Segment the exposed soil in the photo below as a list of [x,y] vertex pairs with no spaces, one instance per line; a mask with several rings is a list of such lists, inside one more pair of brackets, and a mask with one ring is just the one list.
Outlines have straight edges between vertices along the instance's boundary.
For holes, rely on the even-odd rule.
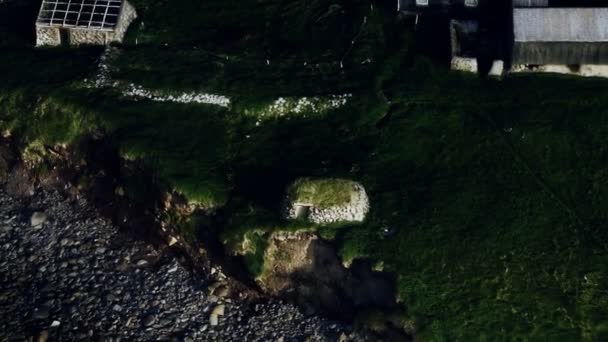
[[[331,317],[349,321],[357,320],[359,313],[377,310],[388,314],[398,308],[395,299],[395,280],[389,274],[373,271],[371,265],[362,261],[356,261],[348,269],[341,263],[334,247],[311,232],[302,232],[298,233],[276,233],[272,235],[265,256],[264,269],[259,281],[266,292],[295,301],[307,314],[322,312]],[[409,339],[390,323],[386,330],[390,332],[393,339],[404,340]]]

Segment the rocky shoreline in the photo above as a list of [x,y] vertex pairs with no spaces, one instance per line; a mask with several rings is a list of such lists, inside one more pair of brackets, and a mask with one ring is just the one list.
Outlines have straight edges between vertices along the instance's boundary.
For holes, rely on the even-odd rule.
[[101,217],[94,208],[83,199],[77,199],[55,191],[36,190],[34,194],[26,198],[13,198],[0,187],[0,322],[0,340],[91,340],[114,341],[120,340],[217,341],[368,341],[374,338],[347,325],[315,316],[305,316],[293,305],[276,300],[245,301],[224,285],[221,272],[206,274],[192,273],[172,254],[163,249],[135,239]]

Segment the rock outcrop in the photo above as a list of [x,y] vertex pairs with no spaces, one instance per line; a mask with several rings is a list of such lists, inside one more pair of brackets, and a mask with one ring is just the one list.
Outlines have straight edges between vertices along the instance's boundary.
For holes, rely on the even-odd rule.
[[309,313],[324,312],[335,315],[352,315],[351,319],[363,308],[375,307],[389,310],[395,307],[394,282],[387,274],[373,271],[368,263],[358,261],[349,268],[343,266],[334,247],[328,242],[318,238],[314,233],[306,231],[300,232],[274,232],[269,239],[269,244],[264,257],[264,268],[257,281],[267,292],[279,296],[289,296],[293,298]]
[[[300,179],[293,184],[288,191],[288,196],[287,217],[290,219],[304,219],[317,224],[327,224],[339,222],[360,222],[364,221],[370,207],[368,196],[363,186],[359,183],[347,180],[336,179],[318,180]],[[333,199],[331,201],[325,198]]]

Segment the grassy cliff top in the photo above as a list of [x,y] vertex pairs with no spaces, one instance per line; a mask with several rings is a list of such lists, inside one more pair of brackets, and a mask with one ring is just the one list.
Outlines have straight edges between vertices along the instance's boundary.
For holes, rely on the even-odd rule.
[[[163,103],[125,98],[112,89],[87,89],[80,86],[83,79],[93,75],[99,49],[2,49],[0,56],[0,131],[10,130],[26,144],[70,143],[97,129],[103,129],[125,155],[143,159],[157,171],[158,178],[171,184],[196,201],[224,204],[235,234],[290,228],[277,209],[291,181],[304,175],[314,179],[358,179],[364,184],[373,206],[366,223],[342,227],[336,241],[344,259],[365,258],[384,263],[384,269],[396,275],[399,295],[421,340],[531,340],[594,341],[607,339],[608,223],[608,142],[608,81],[597,79],[581,79],[551,75],[529,75],[486,80],[447,71],[414,53],[421,40],[408,40],[408,30],[394,19],[394,12],[371,12],[368,1],[356,1],[356,11],[339,1],[346,13],[359,13],[352,22],[330,6],[338,1],[314,1],[254,2],[243,5],[227,1],[175,1],[175,9],[194,9],[182,17],[161,10],[173,5],[174,1],[135,1],[142,19],[129,34],[148,39],[147,45],[130,45],[118,59],[116,78],[160,89],[200,90],[232,96],[234,106],[226,109],[207,105]],[[347,104],[319,115],[277,116],[262,122],[243,111],[282,97],[325,96],[352,92]],[[340,186],[330,186],[320,201],[329,205],[342,201]],[[340,69],[340,62],[365,14],[368,22]],[[345,35],[332,26],[315,33],[316,20],[346,26]],[[290,34],[280,34],[285,24],[299,33],[289,46]],[[212,49],[214,56],[196,51],[194,41]],[[396,230],[389,240],[378,233],[387,225]],[[267,242],[256,236],[256,255],[262,254]],[[302,196],[316,196],[317,186],[305,186]],[[317,34],[330,35],[331,40],[315,46]],[[234,38],[223,44],[220,38],[234,29]],[[293,20],[270,20],[282,11]],[[260,271],[259,257],[253,257],[252,271]],[[332,50],[332,39],[340,39],[339,47]]]

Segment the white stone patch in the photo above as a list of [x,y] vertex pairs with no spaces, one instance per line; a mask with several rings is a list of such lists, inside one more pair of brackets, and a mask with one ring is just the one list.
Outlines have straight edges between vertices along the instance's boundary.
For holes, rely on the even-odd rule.
[[231,102],[229,98],[225,96],[205,93],[196,93],[196,92],[172,94],[163,94],[158,91],[147,89],[141,86],[130,83],[122,92],[123,96],[130,97],[143,98],[157,102],[191,103],[206,104],[210,104],[228,108]]
[[85,80],[86,87],[95,88],[113,88],[119,90],[123,96],[128,97],[151,100],[157,102],[168,102],[190,104],[188,103],[205,104],[211,104],[227,108],[230,107],[231,101],[227,96],[213,94],[193,92],[188,92],[169,94],[156,90],[147,89],[142,86],[130,83],[112,80],[111,75],[111,64],[121,51],[114,47],[109,46],[104,51],[99,60],[98,70],[93,81]]
[[[457,56],[452,58],[451,63],[451,68],[452,70],[476,73],[478,72],[478,67],[476,58],[460,57]],[[489,73],[490,76],[496,76],[498,77],[502,75],[504,70],[504,62],[501,60],[494,61],[491,69]]]
[[338,95],[321,96],[309,97],[281,97],[276,100],[264,108],[258,111],[254,111],[246,110],[246,114],[252,114],[263,117],[277,117],[284,116],[288,114],[303,114],[307,113],[322,114],[332,110],[340,108],[347,104],[348,100],[354,96],[351,94],[342,94]]
[[[107,46],[99,60],[98,70],[93,80],[85,80],[85,86],[92,88],[113,88],[119,90],[123,96],[132,98],[145,99],[157,102],[162,102],[208,104],[229,108],[231,104],[231,99],[223,95],[195,92],[168,93],[164,91],[149,89],[137,84],[119,81],[111,79],[111,62],[119,55],[120,51],[117,47]],[[347,93],[324,96],[302,97],[280,97],[262,109],[245,109],[245,114],[261,117],[280,117],[289,114],[303,115],[310,114],[322,114],[343,107],[354,95]]]
[[[504,65],[503,61],[495,61],[489,74],[492,76],[500,76],[504,73],[552,73],[588,77],[597,77],[608,78],[608,65],[593,65],[585,64],[581,65],[576,69],[566,65],[551,64],[545,65],[515,65],[508,71],[504,70]],[[477,73],[478,69],[476,58],[453,57],[451,63],[451,69],[453,70],[466,72]]]
[[363,222],[370,208],[369,198],[363,186],[356,182],[351,193],[351,198],[349,202],[343,205],[326,208],[316,208],[314,205],[306,203],[298,203],[288,202],[287,218],[290,219],[305,218],[300,215],[305,212],[307,217],[304,217],[309,221],[318,224],[326,224],[340,222]]
[[608,65],[581,65],[577,70],[564,65],[543,65],[531,67],[524,65],[514,65],[511,70],[512,73],[553,73],[579,76],[586,77],[599,77],[608,78]]

